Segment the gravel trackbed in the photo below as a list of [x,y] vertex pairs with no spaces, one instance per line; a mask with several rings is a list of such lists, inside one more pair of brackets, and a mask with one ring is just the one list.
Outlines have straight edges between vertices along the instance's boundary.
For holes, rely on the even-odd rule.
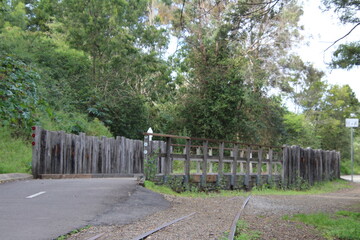
[[[163,224],[194,212],[197,213],[189,218],[174,224],[149,236],[147,239],[164,239],[168,240],[175,239],[183,240],[188,239],[196,240],[207,239],[227,239],[227,234],[234,218],[244,202],[245,197],[220,197],[198,198],[179,197],[164,195],[163,197],[171,203],[169,208],[128,224],[124,225],[100,226],[94,226],[73,235],[69,239],[73,240],[77,239],[86,240],[90,239],[95,236],[102,234],[97,240],[126,239],[132,239]],[[360,184],[352,184],[355,186],[350,189],[344,189],[334,193],[330,193],[314,195],[282,196],[272,195],[256,196],[252,196],[243,213],[241,219],[245,220],[248,224],[250,229],[261,233],[261,239],[325,239],[314,227],[299,223],[283,220],[282,216],[300,213],[335,212],[341,210],[348,210],[360,212]]]

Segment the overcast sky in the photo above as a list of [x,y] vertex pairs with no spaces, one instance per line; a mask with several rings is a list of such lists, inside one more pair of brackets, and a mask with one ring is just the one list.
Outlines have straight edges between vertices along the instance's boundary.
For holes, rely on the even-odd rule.
[[[360,69],[356,68],[349,70],[332,70],[325,64],[330,62],[332,53],[337,48],[338,44],[332,47],[324,53],[324,51],[335,41],[346,34],[354,26],[350,25],[343,26],[333,12],[324,12],[319,9],[320,4],[320,0],[304,0],[304,14],[301,19],[301,23],[304,27],[305,42],[309,45],[304,45],[297,51],[304,61],[313,63],[316,68],[323,70],[326,74],[325,78],[329,84],[348,84],[356,94],[357,98],[360,99]],[[360,26],[359,29],[356,29],[346,38],[338,43],[340,44],[345,43],[350,41],[359,40],[360,30]]]

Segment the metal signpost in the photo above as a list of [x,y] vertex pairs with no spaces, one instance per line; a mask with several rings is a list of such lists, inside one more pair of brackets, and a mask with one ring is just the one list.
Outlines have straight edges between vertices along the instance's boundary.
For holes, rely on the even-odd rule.
[[353,146],[353,137],[354,127],[358,127],[359,125],[359,119],[351,118],[347,118],[346,121],[346,127],[350,127],[351,129],[351,165],[352,169],[351,176],[351,180],[353,183],[354,167],[354,161],[353,157],[354,153]]

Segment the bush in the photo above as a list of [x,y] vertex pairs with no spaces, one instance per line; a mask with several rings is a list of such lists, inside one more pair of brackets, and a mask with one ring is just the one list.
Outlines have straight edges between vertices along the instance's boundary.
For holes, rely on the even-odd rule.
[[52,113],[48,116],[43,114],[40,118],[40,126],[45,129],[51,131],[64,131],[67,133],[80,134],[78,133],[83,132],[89,136],[101,136],[112,137],[112,135],[108,129],[101,121],[96,118],[92,119],[89,119],[86,114],[76,113],[68,113],[60,111]]
[[[350,175],[352,171],[351,162],[350,160],[342,160],[340,165],[340,169],[341,175]],[[354,174],[360,174],[360,167],[359,165],[355,160],[354,165]]]
[[17,135],[21,134],[23,135],[30,132],[30,128],[36,121],[34,114],[36,109],[41,105],[44,104],[37,94],[37,90],[36,81],[40,78],[37,72],[33,71],[24,63],[9,56],[0,55],[0,126],[9,126],[14,129],[13,133]]
[[27,142],[21,138],[17,138],[11,137],[12,133],[9,127],[0,127],[0,174],[7,173],[30,173],[31,171],[32,151],[31,142]]

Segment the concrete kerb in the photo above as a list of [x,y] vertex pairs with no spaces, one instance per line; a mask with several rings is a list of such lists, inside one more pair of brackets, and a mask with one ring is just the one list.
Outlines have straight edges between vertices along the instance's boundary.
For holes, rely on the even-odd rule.
[[12,181],[25,180],[33,179],[33,176],[29,174],[21,173],[12,173],[8,174],[0,174],[0,184],[3,183]]
[[[360,183],[360,175],[353,175],[353,179],[355,183]],[[342,178],[340,179],[348,180],[346,181],[351,181],[351,175],[344,175],[340,177]]]

